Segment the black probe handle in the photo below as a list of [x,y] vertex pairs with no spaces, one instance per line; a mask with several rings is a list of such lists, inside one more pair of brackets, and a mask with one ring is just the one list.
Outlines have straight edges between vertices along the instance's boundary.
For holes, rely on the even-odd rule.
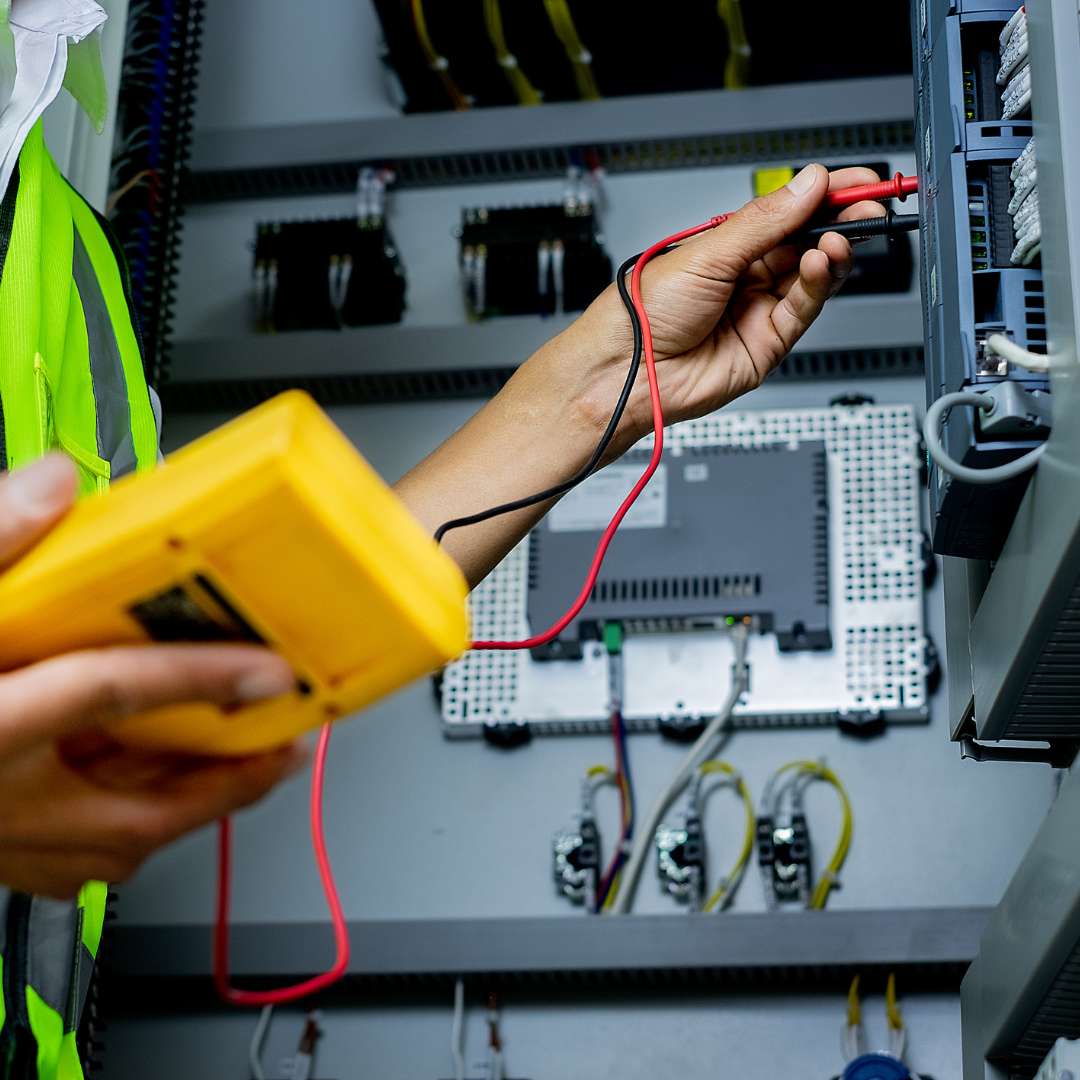
[[799,239],[812,243],[827,233],[834,232],[851,239],[867,238],[882,235],[898,235],[904,232],[916,230],[919,226],[919,214],[898,214],[890,210],[883,216],[817,225],[809,228],[798,234]]

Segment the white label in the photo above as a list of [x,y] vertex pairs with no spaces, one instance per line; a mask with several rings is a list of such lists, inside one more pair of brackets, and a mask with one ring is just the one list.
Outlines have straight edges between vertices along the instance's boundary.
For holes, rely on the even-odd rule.
[[[564,497],[548,515],[549,528],[554,532],[597,531],[606,528],[620,505],[641,475],[644,466],[634,465],[611,465],[597,473]],[[623,521],[620,528],[663,528],[667,521],[667,465],[661,464]]]
[[927,5],[926,0],[920,0],[920,7],[921,29],[922,34],[925,35],[927,28]]
[[937,279],[937,271],[936,264],[931,267],[929,282],[930,290],[930,300],[931,306],[936,306],[938,296]]
[[925,129],[924,140],[924,149],[925,175],[929,176],[930,172],[931,156],[932,152],[931,129],[929,123]]
[[707,464],[703,462],[696,462],[684,466],[683,475],[685,483],[696,483],[708,481],[709,476],[709,468]]

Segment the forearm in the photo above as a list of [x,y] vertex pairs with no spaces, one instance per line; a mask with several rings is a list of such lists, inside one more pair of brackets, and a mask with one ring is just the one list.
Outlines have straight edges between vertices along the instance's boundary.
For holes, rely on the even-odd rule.
[[[604,401],[609,412],[617,394],[618,365],[600,336],[591,333],[587,319],[580,321],[544,346],[519,369],[505,387],[448,440],[398,482],[395,489],[417,519],[432,533],[445,521],[471,514],[560,483],[582,467],[597,443],[606,420]],[[482,579],[547,511],[549,503],[448,532],[441,546],[457,561],[472,586]]]

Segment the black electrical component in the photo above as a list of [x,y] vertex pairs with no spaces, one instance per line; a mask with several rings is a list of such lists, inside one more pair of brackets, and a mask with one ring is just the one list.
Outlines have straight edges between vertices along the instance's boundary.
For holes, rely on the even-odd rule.
[[460,237],[460,263],[467,307],[473,317],[531,314],[543,315],[583,310],[612,280],[612,261],[603,246],[594,209],[590,204],[573,200],[561,204],[503,208],[474,208],[464,209]]
[[258,224],[256,235],[253,268],[254,318],[256,329],[269,332],[336,328],[399,322],[405,307],[406,280],[396,248],[383,220],[363,221],[352,218],[330,220]]
[[553,873],[558,891],[573,902],[584,905],[590,912],[594,907],[600,880],[601,840],[596,821],[591,815],[582,814],[575,825],[556,834],[553,843]]
[[759,817],[756,830],[759,867],[762,875],[767,906],[773,908],[779,905],[797,903],[804,907],[809,906],[811,894],[811,852],[808,825],[804,814],[796,811],[785,825],[768,816]]
[[706,847],[704,830],[700,816],[689,813],[680,824],[673,826],[662,824],[657,830],[655,838],[658,876],[665,892],[679,900],[688,903],[695,909],[700,909],[704,900],[706,876]]

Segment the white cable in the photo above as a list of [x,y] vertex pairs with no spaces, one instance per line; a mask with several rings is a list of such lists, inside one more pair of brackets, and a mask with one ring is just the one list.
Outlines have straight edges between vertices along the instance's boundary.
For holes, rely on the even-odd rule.
[[552,275],[554,287],[554,314],[563,314],[565,289],[564,276],[564,261],[565,251],[561,240],[555,240],[552,246]]
[[744,625],[735,625],[730,632],[735,654],[731,689],[720,711],[710,722],[688,752],[668,785],[652,806],[637,835],[629,858],[623,870],[618,894],[612,909],[612,914],[624,914],[630,911],[638,881],[653,844],[656,830],[667,808],[692,778],[701,762],[719,749],[716,743],[719,738],[729,733],[733,712],[746,687],[746,659],[748,632]]
[[464,996],[465,991],[463,979],[459,978],[455,981],[454,998],[454,1010],[450,1044],[452,1059],[454,1063],[454,1072],[455,1080],[465,1080],[465,1061]]
[[262,1063],[262,1052],[274,1008],[272,1005],[265,1005],[261,1011],[250,1041],[248,1061],[251,1080],[265,1080],[265,1075]]
[[1017,10],[1010,18],[1003,28],[999,36],[999,48],[1002,52],[1005,50],[1009,40],[1013,33],[1021,22],[1026,20],[1026,12],[1024,6],[1020,6]]
[[940,427],[945,412],[957,405],[969,405],[986,410],[992,409],[993,401],[988,395],[971,392],[959,392],[942,395],[927,410],[924,423],[924,439],[928,453],[937,465],[945,472],[962,481],[979,485],[991,485],[1017,477],[1032,468],[1045,451],[1046,443],[1009,462],[992,468],[978,469],[962,465],[950,457],[941,440]]
[[985,346],[987,350],[1028,371],[1041,373],[1049,371],[1049,360],[1047,356],[1026,350],[1004,335],[995,333],[986,339]]

